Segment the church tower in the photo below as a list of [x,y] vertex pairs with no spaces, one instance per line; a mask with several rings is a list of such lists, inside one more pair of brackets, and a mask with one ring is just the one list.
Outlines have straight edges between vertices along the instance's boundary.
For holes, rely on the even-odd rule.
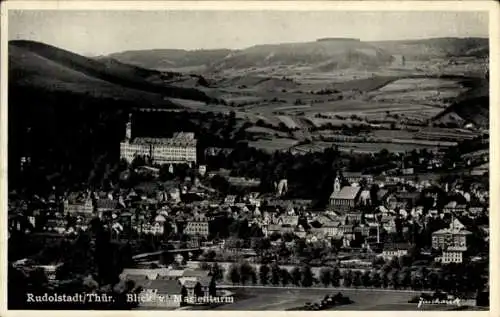
[[339,187],[341,187],[340,180],[339,176],[336,176],[334,183],[334,192],[339,192],[341,188]]
[[126,141],[130,141],[131,139],[132,131],[132,113],[129,114],[129,119],[126,125],[126,132],[125,139]]

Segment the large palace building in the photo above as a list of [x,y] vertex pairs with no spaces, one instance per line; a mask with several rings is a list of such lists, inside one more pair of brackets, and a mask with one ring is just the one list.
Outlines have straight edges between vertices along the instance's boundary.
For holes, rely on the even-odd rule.
[[194,133],[186,132],[179,132],[174,134],[172,138],[152,138],[146,137],[132,138],[131,128],[132,126],[130,118],[127,124],[125,140],[120,143],[120,157],[131,163],[136,156],[140,156],[151,159],[153,164],[176,164],[181,163],[196,164],[196,149],[197,141],[194,136]]

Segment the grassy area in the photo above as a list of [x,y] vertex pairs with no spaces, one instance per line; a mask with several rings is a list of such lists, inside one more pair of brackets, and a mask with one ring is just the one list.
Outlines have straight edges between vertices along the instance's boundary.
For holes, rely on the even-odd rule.
[[[329,289],[273,289],[253,288],[249,287],[244,289],[236,289],[235,293],[244,294],[244,297],[232,304],[219,307],[216,309],[223,310],[284,310],[291,309],[302,306],[307,302],[316,302],[321,300],[326,294],[334,294],[339,291],[333,288]],[[381,310],[398,310],[402,307],[408,308],[405,310],[418,310],[415,304],[407,304],[408,300],[417,293],[413,294],[405,292],[388,292],[373,290],[342,290],[341,293],[355,302],[353,304],[332,308],[332,310],[377,310],[377,306],[381,306]]]
[[261,140],[249,142],[249,146],[250,146],[267,151],[273,152],[274,151],[287,149],[295,145],[298,141],[296,140],[285,138],[275,138],[271,140]]

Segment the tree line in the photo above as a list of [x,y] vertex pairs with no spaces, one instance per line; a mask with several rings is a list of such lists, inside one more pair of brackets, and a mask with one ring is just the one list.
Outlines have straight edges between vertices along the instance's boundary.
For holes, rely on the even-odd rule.
[[[398,260],[395,258],[379,268],[361,269],[347,269],[336,266],[322,267],[316,276],[309,265],[298,265],[289,270],[274,263],[269,265],[265,264],[256,267],[247,262],[233,263],[229,268],[227,273],[223,274],[225,281],[237,285],[247,285],[311,287],[315,286],[332,287],[352,287],[419,290],[439,290],[455,294],[470,295],[482,290],[486,284],[485,269],[484,264],[460,264],[452,263],[437,269],[422,266],[415,268],[400,265]],[[211,267],[219,267],[216,263]]]

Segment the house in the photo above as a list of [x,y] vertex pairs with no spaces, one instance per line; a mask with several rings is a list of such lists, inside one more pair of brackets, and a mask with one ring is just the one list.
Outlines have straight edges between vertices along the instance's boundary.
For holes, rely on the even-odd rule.
[[321,231],[325,237],[338,237],[340,234],[340,228],[339,230],[340,222],[338,221],[333,221],[326,223],[322,224]]
[[436,262],[447,263],[462,263],[464,260],[467,249],[466,247],[448,247],[447,249],[443,251],[441,257],[435,258]]
[[227,180],[231,186],[238,187],[254,187],[254,188],[259,186],[261,182],[259,179],[248,178],[242,177],[233,177],[231,176],[227,178]]
[[462,215],[466,213],[467,209],[466,205],[462,204],[457,204],[457,202],[455,201],[451,201],[446,205],[444,206],[443,211],[446,214],[451,214]]
[[338,227],[338,232],[342,235],[346,235],[355,233],[354,232],[354,226],[352,225],[347,224],[343,224]]
[[227,195],[224,200],[224,204],[229,205],[230,205],[230,206],[235,204],[236,200],[236,196],[234,195]]
[[360,172],[343,172],[342,175],[350,184],[356,183],[360,183],[363,179],[367,182],[367,185],[369,185],[373,183],[373,175],[364,175]]
[[389,244],[384,244],[382,254],[378,255],[386,260],[390,260],[395,257],[399,258],[400,257],[408,254],[408,250],[411,248],[411,244],[405,243],[393,243]]
[[396,231],[395,217],[391,216],[382,216],[381,222],[382,224],[383,229],[389,233],[395,233]]
[[167,280],[159,279],[147,281],[142,285],[143,289],[143,293],[137,295],[140,299],[137,300],[140,306],[146,308],[176,308],[180,307],[187,297],[187,289],[177,280]]
[[352,224],[355,223],[359,223],[361,222],[363,217],[363,213],[359,211],[354,211],[354,210],[352,211],[348,211],[350,212],[346,213],[346,223]]
[[117,209],[119,205],[118,201],[112,199],[106,198],[102,198],[104,199],[98,199],[96,202],[96,208],[97,212],[102,213],[100,212],[116,210]]
[[371,232],[371,228],[367,226],[358,226],[354,228],[354,232],[355,234],[358,233],[362,236],[365,237],[369,237]]
[[455,218],[450,225],[450,227],[436,231],[432,233],[432,247],[435,249],[440,249],[445,250],[449,247],[458,247],[467,248],[468,242],[468,237],[470,237],[472,233],[464,228],[464,226]]
[[273,224],[265,225],[265,223],[262,227],[262,230],[265,236],[270,236],[274,233],[281,233],[281,225]]
[[483,207],[477,206],[479,207],[469,207],[469,211],[468,209],[469,215],[478,216],[484,213],[485,208]]
[[330,199],[330,205],[335,209],[344,210],[348,210],[356,207],[360,192],[360,187],[346,186],[339,191],[335,191],[331,194]]
[[364,206],[369,206],[372,204],[371,195],[370,191],[368,190],[362,190],[360,194],[360,204]]
[[42,228],[46,231],[51,232],[56,232],[61,234],[65,232],[67,228],[68,222],[67,220],[63,219],[56,219],[52,218],[54,219],[48,219],[45,224],[46,225]]
[[46,265],[36,265],[32,266],[34,270],[35,269],[42,269],[46,275],[47,279],[50,281],[56,280],[56,275],[57,269],[61,267],[64,264],[62,263],[56,263],[58,264]]
[[295,227],[298,225],[298,221],[299,217],[297,216],[292,216],[284,215],[280,217],[279,217],[277,221],[277,224],[279,224],[283,226],[290,226]]
[[65,214],[92,214],[93,212],[93,206],[92,201],[90,198],[86,198],[82,200],[73,200],[65,199],[63,205],[63,209]]
[[158,235],[162,235],[164,232],[164,226],[157,222],[155,223],[142,223],[134,225],[133,228],[138,232],[146,234]]
[[343,243],[343,245],[347,247],[350,246],[350,242],[355,239],[354,226],[352,225],[340,225],[339,228],[339,233],[342,237]]
[[189,220],[184,230],[184,233],[190,235],[197,236],[208,237],[209,233],[209,219],[205,217],[201,216],[197,216],[190,221]]
[[184,271],[183,276],[179,278],[180,283],[186,288],[188,296],[194,296],[201,297],[209,295],[209,289],[212,279],[209,271],[201,270],[188,270],[190,269]]
[[120,275],[120,279],[130,279],[135,281],[135,279],[142,280],[142,279],[151,280],[157,279],[168,275],[171,270],[167,268],[157,268],[153,269],[147,268],[125,268]]

